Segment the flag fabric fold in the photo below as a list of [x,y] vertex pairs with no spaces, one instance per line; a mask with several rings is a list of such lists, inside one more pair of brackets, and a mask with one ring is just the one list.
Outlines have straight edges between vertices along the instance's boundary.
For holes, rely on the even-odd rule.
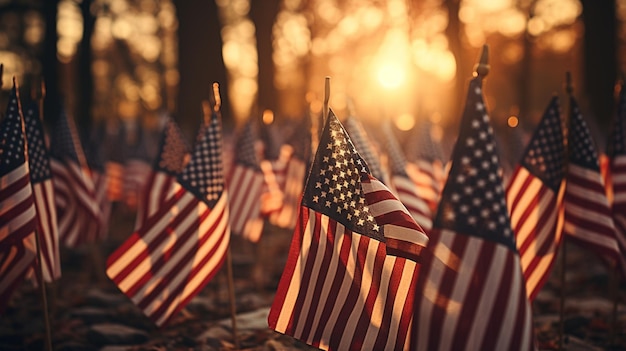
[[525,150],[509,181],[506,192],[512,225],[521,259],[528,297],[532,301],[550,275],[558,249],[561,245],[563,218],[562,210],[565,170],[565,146],[558,97],[554,96],[550,101]]
[[124,243],[108,257],[106,272],[110,279],[159,327],[166,325],[215,275],[223,263],[229,243],[230,235],[227,192],[224,187],[220,121],[214,114],[212,120],[200,130],[190,161],[175,179],[176,185],[171,187],[174,191],[168,198],[161,198],[158,207]]
[[417,289],[412,350],[530,350],[534,348],[531,308],[526,295],[524,281],[506,204],[502,180],[502,171],[496,151],[495,139],[482,94],[482,78],[476,77],[470,82],[459,134],[451,159],[451,166],[431,232],[429,244],[423,255],[424,259]]
[[25,278],[36,259],[36,250],[35,233],[37,225],[37,212],[31,184],[27,150],[27,145],[17,89],[14,82],[9,99],[5,116],[0,123],[0,289],[0,313],[5,311],[12,295]]
[[37,215],[37,233],[39,237],[42,265],[42,273],[44,281],[51,282],[61,277],[61,269],[59,245],[59,238],[56,209],[54,202],[54,193],[49,152],[45,143],[44,129],[39,116],[39,105],[33,101],[26,105],[24,117],[26,129],[31,182]]
[[564,199],[564,224],[563,229],[565,237],[575,243],[598,254],[610,266],[621,269],[623,260],[618,243],[612,213],[606,193],[606,187],[600,171],[599,159],[591,134],[574,97],[570,97],[570,118],[568,134],[568,142],[569,152]]
[[269,328],[294,337],[316,347],[331,350],[368,350],[403,349],[408,348],[416,280],[419,274],[422,248],[427,244],[428,238],[406,209],[385,185],[371,175],[365,162],[357,152],[348,135],[331,110],[318,144],[318,149],[307,180],[287,262],[268,319]]

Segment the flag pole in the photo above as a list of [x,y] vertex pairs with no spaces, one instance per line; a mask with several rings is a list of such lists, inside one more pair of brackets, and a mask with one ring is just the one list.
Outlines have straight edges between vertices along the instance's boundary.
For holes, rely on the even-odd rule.
[[[231,247],[229,243],[226,253],[227,279],[228,283],[228,289],[230,304],[230,310],[233,334],[233,338],[236,349],[240,349],[236,319],[236,302],[234,288],[234,283],[232,262]],[[218,83],[214,82],[212,86],[212,98],[213,108],[211,109],[208,103],[203,102],[204,119],[205,127],[211,122],[212,112],[215,112],[217,116],[221,116],[220,112],[221,108],[221,100]]]
[[[565,274],[566,270],[567,254],[565,236],[563,236],[562,239],[560,261],[560,282],[561,286],[560,293],[559,333],[559,350],[564,350],[565,327],[564,329],[565,315],[565,294],[566,278]],[[566,134],[565,143],[565,151],[566,155],[565,160],[565,166],[567,170],[569,162],[569,132],[571,108],[571,99],[573,95],[573,88],[571,74],[568,70],[566,73],[565,90],[569,101],[566,107],[566,111],[564,118]]]
[[[52,351],[51,336],[51,329],[49,319],[46,288],[43,277],[41,245],[40,243],[39,232],[36,227],[34,234],[36,247],[36,262],[34,266],[38,283],[40,288],[44,319],[45,331],[45,346],[47,351]],[[28,161],[28,145],[20,99],[19,98],[19,86],[16,77],[13,75],[13,84],[16,89],[18,112],[21,118],[21,122],[22,132],[26,139],[26,143],[24,145],[24,152]],[[2,76],[0,71],[0,89],[1,87],[1,78]]]
[[328,116],[329,103],[330,91],[330,76],[326,76],[325,79],[324,97],[323,106],[323,124],[325,124]]

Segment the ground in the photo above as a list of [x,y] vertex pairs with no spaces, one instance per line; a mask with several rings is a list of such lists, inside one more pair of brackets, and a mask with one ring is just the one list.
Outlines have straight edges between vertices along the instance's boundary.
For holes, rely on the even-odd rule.
[[[260,243],[254,244],[235,237],[231,245],[237,318],[234,330],[227,281],[227,271],[224,267],[220,272],[182,312],[165,328],[157,329],[116,287],[104,274],[104,260],[132,231],[133,213],[121,207],[115,207],[109,238],[97,244],[76,249],[62,249],[62,278],[55,283],[45,285],[51,330],[52,350],[100,350],[107,351],[132,350],[313,350],[309,346],[267,328],[267,313],[282,271],[292,232],[267,225]],[[561,298],[561,282],[560,265],[556,266],[552,275],[533,304],[535,332],[540,350],[555,350],[559,348],[560,314],[562,303],[566,350],[626,350],[626,283],[622,282],[618,289],[611,289],[611,274],[598,258],[583,249],[572,244],[567,244],[565,284],[565,297]],[[29,282],[25,282],[11,299],[8,309],[0,319],[0,350],[45,350],[46,338],[41,290]],[[620,303],[614,304],[616,294]]]

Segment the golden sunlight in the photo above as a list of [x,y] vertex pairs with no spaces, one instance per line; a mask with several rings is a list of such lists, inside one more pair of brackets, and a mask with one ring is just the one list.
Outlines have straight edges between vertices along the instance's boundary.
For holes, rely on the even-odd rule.
[[379,65],[377,72],[377,78],[380,83],[384,88],[389,89],[396,89],[404,83],[405,79],[405,71],[399,65],[399,63],[390,62],[386,62]]
[[394,119],[394,122],[397,128],[402,131],[407,131],[412,129],[415,125],[415,121],[414,116],[408,113],[403,113],[399,115]]

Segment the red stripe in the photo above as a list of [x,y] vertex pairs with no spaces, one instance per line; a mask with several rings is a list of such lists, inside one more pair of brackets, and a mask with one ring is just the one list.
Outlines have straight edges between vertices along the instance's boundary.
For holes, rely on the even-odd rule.
[[[301,207],[299,213],[296,225],[296,230],[293,235],[285,267],[277,288],[273,302],[268,315],[268,326],[273,329],[276,329],[278,318],[283,308],[290,283],[295,271],[296,264],[302,243],[302,238],[309,220],[309,210],[305,207]],[[285,308],[292,308],[292,306],[285,306]]]

